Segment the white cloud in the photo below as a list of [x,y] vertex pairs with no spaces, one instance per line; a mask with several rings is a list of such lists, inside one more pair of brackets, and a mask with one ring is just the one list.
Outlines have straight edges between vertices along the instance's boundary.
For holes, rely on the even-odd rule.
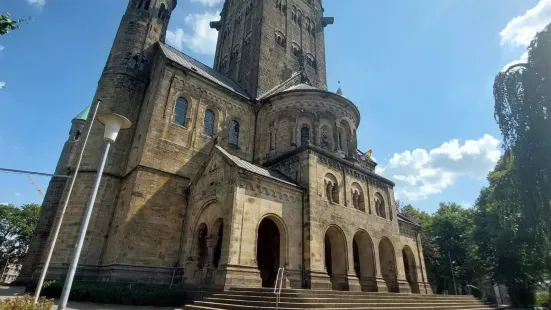
[[218,33],[215,29],[211,29],[209,24],[211,21],[218,20],[220,12],[206,12],[202,14],[191,14],[186,17],[185,20],[186,25],[191,29],[190,34],[181,28],[177,28],[176,31],[167,31],[167,42],[171,45],[181,50],[186,46],[196,53],[210,55],[214,55],[216,48]]
[[20,197],[21,195],[21,193],[17,192],[16,192],[13,194],[17,197]]
[[6,83],[2,81],[0,81],[0,89],[4,89],[6,87]]
[[41,9],[42,8],[45,6],[46,2],[46,0],[27,0],[27,2],[31,5]]
[[377,169],[377,172],[391,179],[396,182],[396,195],[412,201],[426,199],[432,195],[438,194],[448,187],[454,184],[459,177],[467,177],[475,179],[483,179],[499,160],[501,153],[498,140],[487,134],[477,140],[467,140],[461,145],[458,139],[454,139],[444,143],[440,146],[431,150],[417,149],[413,151],[405,151],[392,157],[387,164]]
[[[524,15],[518,16],[509,21],[505,28],[501,30],[500,34],[502,46],[509,46],[526,48],[537,33],[545,28],[551,21],[551,0],[540,0],[536,6],[526,11]],[[503,71],[515,64],[522,63],[526,63],[528,59],[528,55],[526,51],[519,59],[511,62],[504,67],[502,71]]]
[[0,45],[0,53],[6,48],[2,45]]
[[200,3],[205,6],[212,7],[216,5],[220,4],[225,0],[191,0],[191,2],[196,2]]
[[551,0],[540,0],[538,4],[533,8],[529,9],[524,15],[513,18],[500,33],[501,39],[501,45],[512,44],[522,46],[528,46],[536,34],[538,32],[545,28],[545,26],[551,22]]
[[6,202],[2,202],[1,204],[0,202],[0,205],[4,205],[7,206],[10,204]]

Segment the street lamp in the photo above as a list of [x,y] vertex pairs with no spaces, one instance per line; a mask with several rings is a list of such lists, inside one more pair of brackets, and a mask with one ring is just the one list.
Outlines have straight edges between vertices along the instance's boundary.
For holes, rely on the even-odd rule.
[[78,264],[79,259],[86,233],[101,180],[107,157],[111,144],[115,142],[120,129],[129,129],[132,123],[126,118],[120,115],[112,113],[102,113],[98,115],[98,121],[105,126],[104,137],[105,146],[98,169],[92,192],[88,202],[80,232],[78,237],[76,246],[65,282],[59,304],[57,310],[62,310],[66,308],[67,303],[74,277]]

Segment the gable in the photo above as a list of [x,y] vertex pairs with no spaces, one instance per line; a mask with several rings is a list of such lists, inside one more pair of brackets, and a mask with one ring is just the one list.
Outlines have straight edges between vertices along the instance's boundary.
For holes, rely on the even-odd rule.
[[218,152],[214,152],[205,163],[202,169],[200,169],[196,177],[192,183],[192,188],[194,192],[204,194],[208,191],[216,192],[216,188],[222,184],[227,183],[229,176],[228,172],[230,166]]

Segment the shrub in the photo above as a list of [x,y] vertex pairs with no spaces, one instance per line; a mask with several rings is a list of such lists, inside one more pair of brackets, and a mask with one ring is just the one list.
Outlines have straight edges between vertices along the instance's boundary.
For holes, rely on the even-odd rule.
[[0,310],[50,310],[54,303],[53,300],[44,298],[39,299],[39,301],[35,306],[33,297],[29,295],[23,295],[25,296],[10,298],[11,299],[6,299],[0,302]]
[[536,293],[536,300],[535,305],[541,307],[549,307],[551,306],[551,302],[549,293],[541,291]]
[[[187,292],[181,287],[176,287],[172,289],[165,285],[139,284],[107,283],[91,282],[75,282],[72,286],[71,293],[69,297],[71,301],[89,302],[107,304],[119,304],[141,306],[181,306],[186,303],[191,301],[193,296]],[[59,298],[63,287],[62,283],[55,281],[51,281],[44,284],[40,295],[52,298]]]

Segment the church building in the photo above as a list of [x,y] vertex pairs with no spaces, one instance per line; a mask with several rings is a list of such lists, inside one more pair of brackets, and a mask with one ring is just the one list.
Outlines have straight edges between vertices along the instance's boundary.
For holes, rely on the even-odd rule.
[[[394,197],[394,183],[375,173],[376,162],[358,154],[356,138],[361,116],[357,106],[343,95],[342,91],[332,92],[327,89],[324,29],[335,21],[325,15],[321,0],[226,0],[218,20],[210,25],[219,32],[213,68],[209,67],[165,43],[167,28],[177,0],[129,0],[99,82],[93,105],[73,119],[69,137],[62,151],[55,174],[73,176],[83,142],[84,132],[92,122],[90,138],[54,251],[47,279],[64,279],[67,271],[102,152],[103,126],[92,118],[97,100],[102,100],[98,112],[113,112],[128,117],[133,127],[122,132],[111,148],[80,259],[76,280],[108,282],[208,285],[215,287],[273,287],[279,268],[285,268],[284,287],[326,290],[432,293],[427,279],[418,225],[398,214]],[[37,282],[69,187],[66,179],[53,177],[49,185],[34,238],[19,277],[20,281]]]

